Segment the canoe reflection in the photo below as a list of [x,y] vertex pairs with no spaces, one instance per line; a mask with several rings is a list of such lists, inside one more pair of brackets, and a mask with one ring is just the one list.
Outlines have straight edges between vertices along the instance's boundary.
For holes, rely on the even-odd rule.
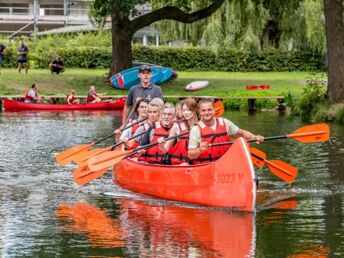
[[64,223],[59,229],[63,232],[84,233],[88,234],[89,241],[93,247],[102,247],[106,248],[119,247],[123,247],[124,243],[122,239],[122,231],[118,220],[111,219],[106,212],[90,204],[86,203],[78,203],[74,205],[62,204],[58,206],[56,214],[59,221],[68,222],[68,224]]
[[73,205],[61,204],[57,210],[57,217],[59,221],[63,222],[60,228],[62,232],[86,233],[90,242],[93,247],[113,248],[125,246],[130,255],[138,255],[142,257],[187,257],[191,256],[208,257],[245,257],[254,255],[255,241],[255,223],[253,214],[235,214],[222,210],[213,210],[167,206],[159,206],[151,205],[141,201],[122,199],[117,201],[121,210],[118,218],[110,218],[107,213],[92,205],[85,203],[80,203]]
[[[121,218],[125,218],[122,225],[129,230],[135,228],[143,232],[145,236],[150,235],[149,242],[142,245],[150,247],[149,251],[141,248],[140,255],[167,257],[187,257],[191,256],[202,257],[247,257],[254,254],[255,242],[255,227],[254,216],[250,213],[242,214],[235,214],[222,210],[213,210],[167,206],[154,206],[141,201],[129,200],[119,200],[123,213]],[[128,236],[132,235],[127,231]]]

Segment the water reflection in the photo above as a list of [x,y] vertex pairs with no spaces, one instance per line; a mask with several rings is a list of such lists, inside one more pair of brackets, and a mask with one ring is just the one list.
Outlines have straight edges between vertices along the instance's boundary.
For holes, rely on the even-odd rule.
[[255,231],[254,214],[236,214],[218,210],[211,210],[170,206],[159,206],[147,204],[143,201],[120,199],[118,203],[120,211],[118,218],[111,218],[108,213],[87,203],[78,203],[74,205],[59,205],[57,212],[57,218],[61,223],[60,232],[86,233],[92,246],[107,248],[125,247],[130,256],[148,257],[187,257],[191,256],[202,257],[246,257],[254,254],[255,246]]

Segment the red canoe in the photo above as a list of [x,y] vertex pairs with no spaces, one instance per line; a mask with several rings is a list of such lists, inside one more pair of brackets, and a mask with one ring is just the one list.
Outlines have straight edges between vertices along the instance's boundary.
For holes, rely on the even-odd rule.
[[126,98],[125,97],[114,100],[111,103],[107,102],[94,103],[84,104],[75,104],[71,105],[67,104],[34,104],[22,102],[19,102],[11,100],[4,100],[3,105],[6,110],[39,110],[54,111],[77,110],[106,110],[121,109],[124,107]]
[[113,168],[113,174],[114,182],[123,187],[136,192],[170,200],[178,201],[216,207],[228,207],[248,211],[254,211],[256,207],[256,177],[249,150],[248,145],[243,138],[238,138],[229,150],[217,161],[212,163],[188,166],[169,166],[150,164],[145,164],[128,159],[124,159]]

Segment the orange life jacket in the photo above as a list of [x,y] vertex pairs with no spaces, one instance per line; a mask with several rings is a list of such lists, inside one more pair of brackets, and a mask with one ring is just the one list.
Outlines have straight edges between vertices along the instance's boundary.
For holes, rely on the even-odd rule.
[[[141,156],[139,160],[143,160],[149,163],[162,163],[167,156],[168,154],[162,152],[158,145],[154,146],[154,147],[147,149],[146,153],[145,153]],[[171,128],[167,129],[163,127],[162,127],[160,122],[155,122],[154,127],[154,134],[152,139],[150,143],[158,142],[157,141],[158,139],[162,137],[166,138],[170,135],[169,134]]]
[[[188,153],[189,133],[178,138],[178,140],[175,145],[173,145],[170,149],[168,153],[172,165],[175,165],[187,162],[189,162]],[[187,132],[189,132],[189,130],[184,122],[178,122],[177,124],[179,128],[179,133],[181,134]]]
[[[214,130],[210,127],[205,125],[203,121],[199,121],[198,126],[200,130],[202,142],[212,143],[216,143],[227,142],[231,140],[227,132],[225,122],[223,118],[216,118],[216,129]],[[230,145],[224,145],[222,146],[216,146],[207,148],[204,152],[202,152],[198,158],[193,161],[193,164],[209,162],[214,161],[218,159],[229,149]]]

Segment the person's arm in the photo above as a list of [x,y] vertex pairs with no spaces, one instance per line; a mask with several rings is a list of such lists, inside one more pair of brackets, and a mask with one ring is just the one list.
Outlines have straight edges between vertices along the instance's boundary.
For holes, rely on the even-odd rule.
[[260,135],[256,135],[249,131],[241,129],[240,128],[236,136],[242,137],[246,139],[247,140],[256,139],[256,143],[258,144],[264,141],[264,137]]
[[72,104],[70,101],[71,97],[70,94],[67,98],[67,104]]
[[[143,135],[139,136],[131,140],[126,142],[125,145],[125,147],[129,149],[133,147],[134,146],[136,142],[140,142],[141,138],[142,140],[142,136]],[[135,136],[140,134],[144,132],[144,126],[140,126],[135,132],[133,136]]]
[[188,152],[188,156],[190,159],[194,159],[198,158],[201,153],[205,150],[206,150],[207,143],[205,142],[199,142],[201,141],[201,137],[199,128],[198,126],[194,126],[190,131],[189,141]]

